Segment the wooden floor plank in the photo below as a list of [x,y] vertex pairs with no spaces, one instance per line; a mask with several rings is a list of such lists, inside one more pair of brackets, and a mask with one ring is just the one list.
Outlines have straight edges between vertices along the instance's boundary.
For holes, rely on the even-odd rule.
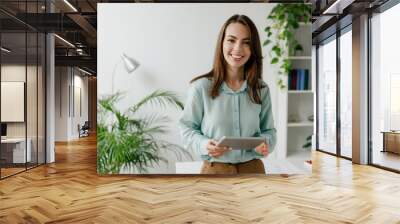
[[400,175],[369,166],[356,165],[348,161],[318,152],[313,152],[313,175],[281,175],[264,176],[250,175],[234,177],[202,177],[198,176],[176,177],[100,176],[96,174],[96,138],[90,137],[76,141],[56,145],[56,163],[42,166],[0,181],[0,223],[211,223],[400,223]]

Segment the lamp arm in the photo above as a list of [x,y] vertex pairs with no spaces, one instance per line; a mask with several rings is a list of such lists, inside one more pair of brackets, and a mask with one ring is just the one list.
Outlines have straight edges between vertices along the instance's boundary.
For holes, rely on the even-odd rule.
[[114,85],[115,73],[118,66],[122,61],[122,59],[120,59],[114,66],[112,74],[112,87],[111,92],[113,96],[114,93]]

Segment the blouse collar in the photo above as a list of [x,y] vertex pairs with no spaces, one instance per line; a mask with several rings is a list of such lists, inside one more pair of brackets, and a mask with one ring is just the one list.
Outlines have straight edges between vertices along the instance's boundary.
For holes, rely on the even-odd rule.
[[230,88],[225,81],[222,83],[221,88],[222,91],[228,93],[235,94],[240,93],[246,91],[247,87],[247,80],[244,80],[244,81],[239,89],[235,91]]

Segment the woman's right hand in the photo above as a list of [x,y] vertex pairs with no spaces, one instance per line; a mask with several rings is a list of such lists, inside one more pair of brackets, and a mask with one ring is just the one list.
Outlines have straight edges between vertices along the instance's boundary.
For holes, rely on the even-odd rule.
[[208,155],[210,155],[212,157],[218,157],[222,155],[227,152],[232,150],[231,148],[222,146],[217,146],[218,142],[216,140],[212,139],[210,139],[207,144]]

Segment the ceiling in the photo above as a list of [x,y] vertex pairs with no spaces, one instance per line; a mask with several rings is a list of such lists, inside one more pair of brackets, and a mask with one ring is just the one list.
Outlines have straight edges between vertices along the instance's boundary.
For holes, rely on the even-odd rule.
[[[55,38],[56,65],[80,66],[95,73],[97,64],[96,62],[97,52],[97,3],[112,3],[129,2],[133,3],[154,2],[158,3],[175,2],[187,2],[189,1],[145,0],[56,0],[47,0],[47,8],[46,5],[46,0],[0,0],[0,22],[4,40],[11,46],[22,51],[25,48],[18,48],[18,46],[24,46],[25,40],[23,37],[26,27],[28,31],[51,32],[55,32],[60,38]],[[379,5],[387,0],[336,0],[341,3],[336,5],[338,12],[323,13],[328,8],[334,4],[335,0],[313,0],[305,1],[313,4],[313,38],[319,35],[338,20],[348,14],[355,14],[359,11]],[[267,1],[258,0],[248,1],[230,1],[233,2],[299,2],[298,0],[286,1],[279,0]],[[196,0],[195,2],[227,2],[219,0]],[[29,43],[27,51],[30,52],[36,47],[35,43]]]

